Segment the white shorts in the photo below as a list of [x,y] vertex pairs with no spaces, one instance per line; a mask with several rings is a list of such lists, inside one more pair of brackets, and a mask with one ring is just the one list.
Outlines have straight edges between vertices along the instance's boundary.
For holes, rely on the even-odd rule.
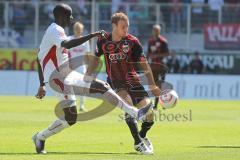
[[[65,79],[64,82],[60,82],[62,81],[58,79],[55,79],[54,83],[55,83],[57,87],[59,87],[62,91],[64,93],[62,93],[55,91],[51,88],[51,90],[55,93],[59,100],[59,101],[68,100],[72,101],[70,107],[76,106],[76,94],[81,96],[89,94],[89,90],[91,83],[92,82],[87,82],[83,80],[84,76],[84,75],[76,71],[72,71]],[[78,87],[77,92],[77,93],[74,93],[74,92],[74,86]],[[76,89],[75,91],[76,92]]]

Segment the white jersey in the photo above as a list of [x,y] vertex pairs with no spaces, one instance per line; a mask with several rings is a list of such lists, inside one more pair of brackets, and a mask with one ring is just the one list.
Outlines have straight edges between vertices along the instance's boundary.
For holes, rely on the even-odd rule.
[[[83,56],[86,55],[90,53],[90,48],[89,41],[86,42],[80,45],[73,48],[69,49],[69,58],[75,58],[79,56]],[[84,74],[86,71],[86,65],[85,65],[78,67],[76,70],[81,73]],[[71,39],[75,38],[75,36],[70,36],[67,38]]]
[[[73,48],[69,49],[70,54],[70,58],[74,58],[78,56],[85,55],[88,53],[90,53],[90,50],[89,41],[86,42],[80,45]],[[76,38],[74,37],[76,36],[70,36],[67,38],[72,39]]]
[[47,29],[44,35],[39,48],[38,56],[38,60],[39,58],[42,69],[44,78],[44,82],[48,82],[51,75],[54,70],[58,70],[58,69],[61,65],[69,60],[69,54],[66,48],[61,47],[62,40],[63,41],[67,39],[67,37],[63,28],[55,23],[52,23]]
[[[68,63],[66,62],[69,62],[69,53],[67,49],[61,46],[62,41],[66,40],[68,39],[63,28],[55,23],[52,23],[48,28],[45,33],[41,42],[38,54],[38,58],[42,69],[44,78],[44,82],[49,82],[49,79],[53,71],[57,70],[59,74],[58,76],[61,78],[65,77],[64,78],[59,80],[57,76],[52,82],[61,90],[57,91],[53,90],[56,93],[60,100],[71,100],[74,102],[70,105],[72,106],[76,106],[76,98],[74,94],[74,89],[70,86],[77,86],[81,88],[90,88],[91,82],[87,82],[82,79],[84,79],[83,74],[79,74],[79,73],[75,71],[71,71],[71,70]],[[79,92],[84,95],[87,92],[83,90],[85,89],[79,89]],[[68,65],[64,65],[64,66],[65,67],[60,69],[60,66],[65,63]],[[63,72],[70,73],[67,75]]]

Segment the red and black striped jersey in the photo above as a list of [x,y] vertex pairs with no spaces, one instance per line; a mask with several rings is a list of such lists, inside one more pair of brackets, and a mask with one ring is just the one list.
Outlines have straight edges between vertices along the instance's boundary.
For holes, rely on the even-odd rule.
[[163,53],[169,52],[168,46],[168,42],[167,41],[164,37],[160,35],[157,39],[155,38],[151,38],[148,42],[148,49],[147,56],[150,60],[152,62],[157,63],[161,63],[161,62],[163,58],[164,57],[157,57],[157,56],[162,54]]
[[106,70],[108,77],[111,81],[123,81],[123,83],[129,83],[131,84],[139,82],[139,79],[137,75],[137,67],[136,62],[138,62],[145,61],[145,57],[144,55],[142,46],[137,38],[129,34],[124,38],[123,38],[119,41],[118,42],[112,41],[112,34],[108,33],[105,38],[99,38],[97,42],[97,48],[95,54],[95,55],[99,57],[102,55],[104,55]]

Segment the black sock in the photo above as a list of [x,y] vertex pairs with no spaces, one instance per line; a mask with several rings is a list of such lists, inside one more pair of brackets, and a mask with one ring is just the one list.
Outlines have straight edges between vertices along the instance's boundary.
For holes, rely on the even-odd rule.
[[139,133],[140,137],[144,138],[144,136],[145,138],[148,131],[152,126],[154,123],[155,122],[143,122],[141,127],[142,127],[140,132]]
[[126,117],[125,120],[131,132],[132,136],[134,140],[134,143],[135,145],[140,143],[141,141],[138,130],[138,128],[136,120],[133,118],[128,114],[126,114],[125,117]]
[[154,107],[152,108],[157,109],[158,103],[159,101],[159,97],[155,97]]

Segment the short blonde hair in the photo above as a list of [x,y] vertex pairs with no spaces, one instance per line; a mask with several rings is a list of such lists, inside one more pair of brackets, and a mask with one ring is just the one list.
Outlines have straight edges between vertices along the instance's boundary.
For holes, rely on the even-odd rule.
[[121,12],[116,12],[118,13],[114,13],[111,18],[111,23],[114,24],[119,24],[117,23],[121,20],[125,20],[128,21],[129,20],[127,15],[125,13]]
[[157,24],[155,24],[154,26],[153,24],[153,29],[161,30],[161,26]]
[[77,27],[81,28],[82,32],[84,29],[84,25],[80,22],[75,22],[74,27],[74,28]]

